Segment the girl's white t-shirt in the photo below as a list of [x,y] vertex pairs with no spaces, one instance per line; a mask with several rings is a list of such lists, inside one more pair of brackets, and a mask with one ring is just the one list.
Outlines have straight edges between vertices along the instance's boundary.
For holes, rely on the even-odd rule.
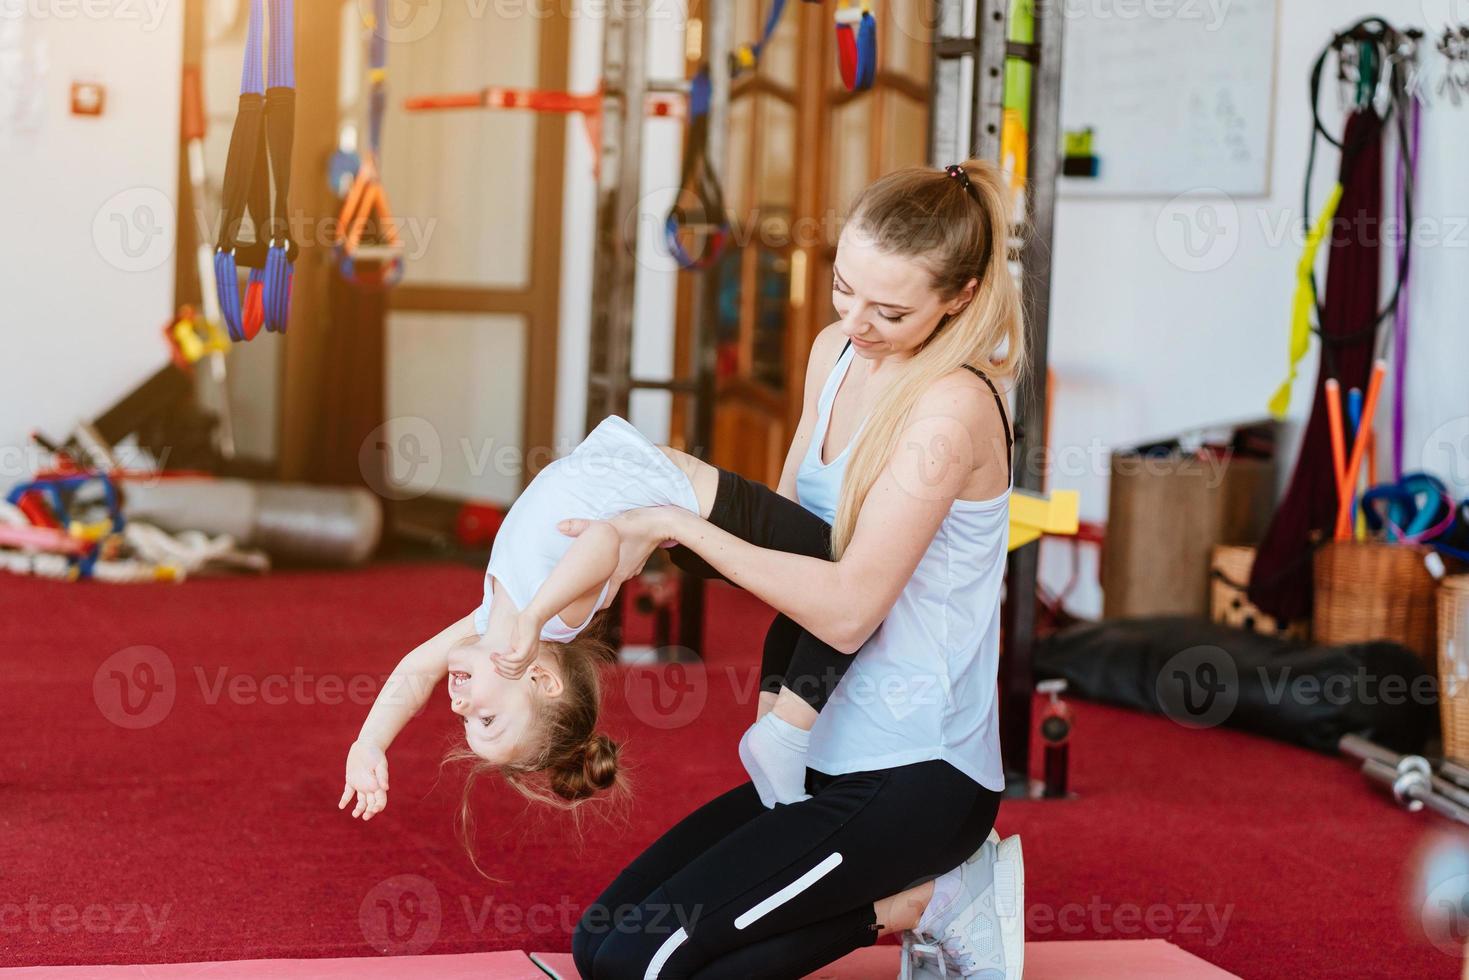
[[[693,485],[685,473],[627,420],[613,414],[602,421],[572,452],[543,468],[515,500],[494,540],[484,580],[483,599],[473,618],[477,633],[486,633],[493,599],[493,579],[498,579],[516,608],[523,610],[575,540],[556,529],[559,521],[576,518],[603,520],[635,508],[675,504],[697,515],[699,507]],[[580,624],[570,625],[554,614],[540,633],[543,640],[565,643],[575,638],[588,624],[606,598],[607,582],[591,612]]]

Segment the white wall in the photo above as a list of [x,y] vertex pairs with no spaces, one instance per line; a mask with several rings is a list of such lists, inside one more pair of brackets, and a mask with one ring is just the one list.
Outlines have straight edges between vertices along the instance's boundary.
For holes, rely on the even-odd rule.
[[[535,129],[558,121],[524,112],[466,111],[409,113],[401,105],[407,95],[477,91],[487,85],[536,86],[543,19],[527,10],[504,14],[472,4],[447,3],[407,17],[404,28],[388,32],[389,106],[384,126],[382,171],[405,248],[405,285],[516,289],[529,284],[536,180],[560,180],[560,174],[539,174],[535,157]],[[496,451],[522,443],[527,320],[523,317],[391,311],[387,317],[385,393],[388,445],[405,448],[413,438],[429,447],[429,458],[442,461],[423,470],[402,448],[388,456],[394,483],[405,483],[404,490],[509,503],[524,485],[522,468],[497,462]]]
[[[172,313],[182,30],[182,4],[155,2],[76,5],[7,4],[0,22],[0,213],[8,219],[0,243],[0,465],[0,492],[30,475],[39,458],[27,448],[27,433],[35,427],[58,439],[115,402],[168,361],[160,331]],[[70,89],[76,80],[106,85],[105,109],[100,119],[70,114]]]
[[[1227,220],[1237,214],[1237,234],[1221,237],[1210,271],[1192,272],[1169,260],[1179,253],[1170,199],[1114,200],[1063,198],[1057,205],[1050,361],[1054,375],[1051,445],[1057,455],[1050,485],[1081,489],[1083,518],[1106,519],[1109,449],[1207,424],[1264,416],[1268,399],[1285,375],[1289,316],[1301,243],[1297,232],[1310,124],[1306,92],[1310,64],[1332,33],[1373,12],[1401,25],[1427,25],[1429,16],[1448,15],[1450,0],[1280,0],[1269,197],[1205,204]],[[1414,330],[1424,337],[1435,327],[1463,321],[1469,268],[1469,242],[1446,225],[1442,247],[1423,249]],[[1469,215],[1469,201],[1442,196],[1451,190],[1447,172],[1469,157],[1469,111],[1437,107],[1434,158],[1443,160],[1435,192],[1421,185],[1419,213]],[[1316,375],[1314,346],[1297,381],[1289,417],[1299,424],[1308,412]],[[1047,543],[1042,558],[1042,580],[1058,587],[1070,574],[1069,546]],[[1337,155],[1323,146],[1312,201],[1316,212],[1336,171]],[[1469,407],[1460,385],[1446,378],[1437,386],[1439,402],[1457,400],[1460,421]],[[1100,597],[1095,588],[1078,590],[1073,608],[1088,615],[1100,612]],[[1431,432],[1449,419],[1435,415],[1420,415],[1416,426]],[[1335,114],[1335,83],[1323,85],[1323,107]],[[1081,581],[1095,582],[1094,555],[1086,554]],[[1294,447],[1288,445],[1281,476],[1288,476]],[[1433,398],[1427,384],[1415,391],[1424,401]],[[1184,203],[1183,214],[1197,214],[1198,204]],[[1459,293],[1457,305],[1446,301],[1446,291]]]
[[[557,446],[573,447],[585,434],[596,197],[593,154],[583,124],[578,120],[568,127],[562,229],[563,233],[555,431]],[[637,283],[634,302],[632,368],[636,377],[667,379],[672,377],[677,270],[662,242],[662,219],[672,203],[678,180],[684,127],[680,120],[654,119],[645,122],[642,147],[643,173],[637,248]],[[600,81],[604,2],[579,2],[573,5],[569,89],[574,92],[593,92]],[[654,4],[657,15],[648,24],[648,75],[651,80],[682,79],[684,34],[683,4]],[[628,418],[645,434],[659,443],[668,440],[672,398],[661,391],[633,394]]]

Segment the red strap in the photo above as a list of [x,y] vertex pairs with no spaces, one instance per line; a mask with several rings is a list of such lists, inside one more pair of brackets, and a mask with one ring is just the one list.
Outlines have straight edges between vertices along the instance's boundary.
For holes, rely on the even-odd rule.
[[857,42],[855,32],[850,25],[839,24],[836,29],[839,52],[839,64],[841,76],[845,87],[850,91],[855,88],[857,71]]
[[35,490],[23,493],[17,502],[17,506],[25,515],[32,525],[39,527],[53,528],[59,528],[60,524],[55,517],[43,494]]
[[246,341],[253,340],[258,334],[264,321],[263,282],[252,281],[248,285],[242,313],[242,325]]

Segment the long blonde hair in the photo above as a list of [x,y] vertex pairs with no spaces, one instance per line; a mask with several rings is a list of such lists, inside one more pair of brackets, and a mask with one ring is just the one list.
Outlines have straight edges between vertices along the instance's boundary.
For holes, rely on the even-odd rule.
[[970,159],[962,164],[974,194],[944,171],[921,167],[905,168],[883,176],[863,190],[853,203],[848,223],[882,252],[918,261],[930,274],[930,287],[946,302],[958,295],[971,278],[979,281],[973,299],[958,313],[945,317],[879,396],[851,449],[833,525],[832,556],[838,560],[850,542],[864,500],[896,451],[905,422],[921,394],[940,379],[970,364],[991,376],[1018,380],[1023,370],[1026,348],[1020,292],[1006,262],[1011,234],[1010,207],[1011,191],[1001,171],[989,161]]

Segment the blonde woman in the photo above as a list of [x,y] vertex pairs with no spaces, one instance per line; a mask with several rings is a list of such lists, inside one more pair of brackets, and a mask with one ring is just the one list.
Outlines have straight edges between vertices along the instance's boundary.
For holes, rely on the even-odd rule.
[[[840,320],[820,333],[810,353],[804,408],[777,492],[722,473],[708,517],[677,507],[640,508],[613,518],[621,543],[612,591],[663,542],[674,541],[719,575],[762,598],[792,622],[795,646],[835,651],[843,676],[820,708],[796,692],[763,690],[759,717],[742,750],[747,767],[763,771],[767,793],[790,795],[782,759],[801,754],[802,792],[787,803],[746,783],[692,813],[637,858],[586,911],[572,949],[583,977],[798,977],[896,930],[944,958],[948,973],[1019,978],[1023,948],[1019,840],[989,840],[1003,785],[996,698],[1000,596],[1006,555],[1011,467],[1009,422],[993,379],[1014,380],[1024,361],[1024,342],[1018,293],[1006,263],[1009,193],[999,172],[986,162],[970,161],[941,170],[909,168],[880,178],[856,199],[836,252],[832,290]],[[830,555],[793,554],[760,545],[793,500],[830,526]],[[679,459],[697,487],[715,478],[712,469],[686,457]]]

